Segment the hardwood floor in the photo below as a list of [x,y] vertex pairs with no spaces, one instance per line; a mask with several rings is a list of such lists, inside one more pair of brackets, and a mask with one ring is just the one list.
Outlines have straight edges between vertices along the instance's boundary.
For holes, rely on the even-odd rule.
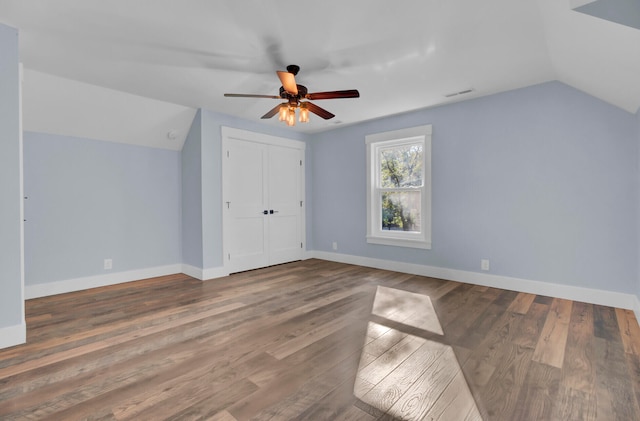
[[308,260],[239,274],[203,283],[183,275],[175,275],[27,301],[28,344],[0,351],[0,420],[251,420],[640,420],[640,330],[632,311],[318,260]]

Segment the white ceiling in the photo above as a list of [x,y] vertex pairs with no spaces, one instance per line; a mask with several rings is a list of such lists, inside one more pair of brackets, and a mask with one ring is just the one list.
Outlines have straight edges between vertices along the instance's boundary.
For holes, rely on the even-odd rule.
[[[312,115],[312,123],[295,125],[294,130],[314,132],[384,116],[554,80],[558,80],[635,114],[640,106],[640,30],[570,10],[572,6],[589,0],[406,0],[402,1],[360,0],[285,1],[279,0],[54,0],[0,0],[0,21],[20,30],[20,57],[26,69],[191,108],[204,108],[256,121],[278,102],[272,99],[224,98],[223,92],[277,95],[280,84],[275,72],[292,63],[302,66],[296,82],[307,86],[310,92],[358,88],[361,98],[316,101],[337,116],[328,122]],[[471,94],[448,98],[444,95],[472,88]],[[275,117],[268,124],[280,124]]]

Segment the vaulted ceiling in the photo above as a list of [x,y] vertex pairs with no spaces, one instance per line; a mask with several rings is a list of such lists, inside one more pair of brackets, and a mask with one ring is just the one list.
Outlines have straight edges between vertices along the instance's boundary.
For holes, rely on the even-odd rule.
[[[21,60],[27,70],[120,91],[192,109],[200,107],[256,121],[278,102],[272,99],[224,98],[224,92],[277,95],[280,84],[275,72],[293,63],[302,67],[296,81],[314,91],[359,89],[360,99],[334,99],[315,102],[337,115],[326,122],[315,116],[309,124],[298,124],[293,130],[316,132],[375,118],[500,92],[556,79],[634,114],[640,106],[640,29],[572,10],[590,0],[406,0],[402,1],[362,0],[283,1],[277,0],[135,0],[0,0],[0,22],[19,28]],[[606,9],[614,0],[600,0]],[[471,89],[469,94],[446,96]],[[281,124],[274,117],[267,124]]]

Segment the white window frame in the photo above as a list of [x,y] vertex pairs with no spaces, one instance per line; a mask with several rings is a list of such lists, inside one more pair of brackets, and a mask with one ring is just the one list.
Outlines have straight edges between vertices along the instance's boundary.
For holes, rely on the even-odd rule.
[[[367,243],[416,248],[431,249],[431,147],[432,125],[424,125],[415,127],[368,135],[365,137],[367,160]],[[417,142],[423,142],[423,187],[415,187],[421,191],[421,233],[388,230],[383,230],[381,226],[382,214],[381,192],[385,190],[380,187],[379,154],[380,149],[407,144],[413,144]]]

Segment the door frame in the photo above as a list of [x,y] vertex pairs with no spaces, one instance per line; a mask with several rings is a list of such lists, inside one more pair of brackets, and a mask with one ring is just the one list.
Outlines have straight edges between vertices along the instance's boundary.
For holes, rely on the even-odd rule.
[[221,180],[222,200],[220,204],[220,209],[222,217],[222,232],[223,266],[226,273],[231,273],[231,266],[228,256],[227,244],[230,235],[227,220],[227,212],[225,212],[225,204],[228,200],[228,192],[225,191],[226,182],[225,181],[225,166],[228,161],[225,158],[228,143],[236,139],[268,145],[278,146],[299,149],[302,157],[301,161],[300,176],[300,195],[302,202],[300,220],[300,228],[302,247],[300,252],[303,259],[306,251],[306,183],[305,176],[306,154],[306,143],[302,141],[241,129],[225,126],[221,126],[221,136],[222,176]]

